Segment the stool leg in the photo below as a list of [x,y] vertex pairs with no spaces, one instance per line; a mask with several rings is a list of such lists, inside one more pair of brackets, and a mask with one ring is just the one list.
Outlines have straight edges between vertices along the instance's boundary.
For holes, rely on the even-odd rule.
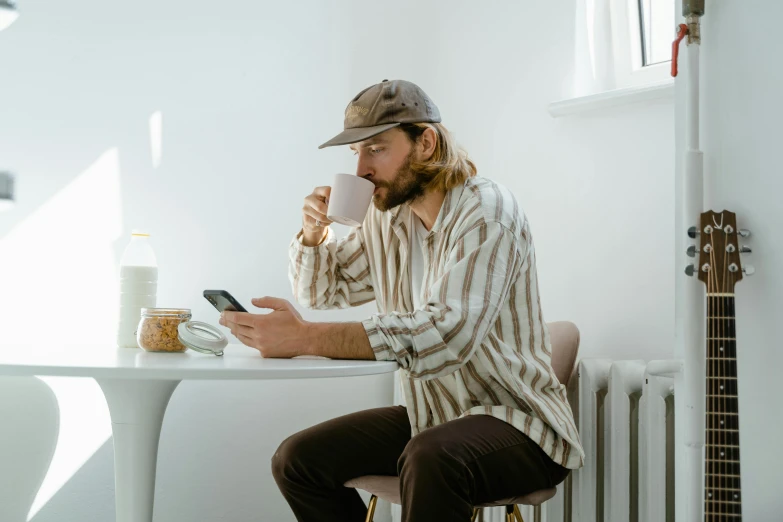
[[517,505],[514,505],[513,508],[514,514],[517,520],[517,522],[524,522],[524,520],[519,509]]
[[473,514],[471,518],[471,522],[475,522],[479,514],[479,508],[474,508]]
[[366,522],[373,522],[374,513],[376,508],[377,501],[377,497],[374,495],[372,495],[369,504],[367,513]]
[[515,514],[512,505],[507,505],[506,508],[506,522],[515,522]]

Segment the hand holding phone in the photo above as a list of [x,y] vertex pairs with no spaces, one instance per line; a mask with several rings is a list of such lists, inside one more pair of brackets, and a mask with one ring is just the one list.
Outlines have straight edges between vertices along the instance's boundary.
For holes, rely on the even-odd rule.
[[203,295],[219,312],[229,311],[248,312],[228,291],[222,290],[204,290]]

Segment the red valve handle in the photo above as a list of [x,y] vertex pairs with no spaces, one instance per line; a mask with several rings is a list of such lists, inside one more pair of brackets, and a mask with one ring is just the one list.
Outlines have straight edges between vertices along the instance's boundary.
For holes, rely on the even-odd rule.
[[678,74],[678,61],[679,47],[680,43],[685,37],[689,32],[688,26],[685,24],[679,24],[679,30],[677,36],[672,45],[672,50],[671,75],[675,78]]

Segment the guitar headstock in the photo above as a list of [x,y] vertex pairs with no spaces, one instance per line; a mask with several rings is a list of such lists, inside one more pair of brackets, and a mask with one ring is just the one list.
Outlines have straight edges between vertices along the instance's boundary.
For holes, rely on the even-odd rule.
[[698,253],[698,264],[689,266],[686,272],[689,276],[698,271],[698,278],[707,285],[708,293],[734,293],[734,287],[737,282],[743,279],[743,274],[752,275],[752,267],[743,268],[740,257],[740,253],[751,253],[750,247],[739,245],[739,238],[750,237],[750,232],[737,228],[735,213],[725,210],[719,213],[708,211],[700,214],[700,228],[692,227],[688,232],[691,238],[699,237],[699,248],[692,247],[688,248],[688,254],[694,257]]

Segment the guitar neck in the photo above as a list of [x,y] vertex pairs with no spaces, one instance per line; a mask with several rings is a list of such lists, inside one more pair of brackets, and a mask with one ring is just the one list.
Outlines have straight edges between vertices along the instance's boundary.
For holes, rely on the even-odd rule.
[[732,522],[741,521],[741,496],[738,386],[737,375],[737,355],[734,298],[734,293],[707,293],[706,395],[705,497],[705,522]]

